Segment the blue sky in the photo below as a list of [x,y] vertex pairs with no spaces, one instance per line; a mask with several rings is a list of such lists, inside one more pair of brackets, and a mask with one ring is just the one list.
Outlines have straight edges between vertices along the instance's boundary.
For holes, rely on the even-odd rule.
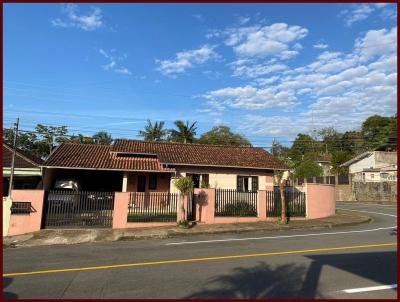
[[248,137],[254,145],[269,147],[274,137],[286,145],[300,132],[307,133],[332,125],[339,131],[356,129],[366,117],[373,114],[392,115],[396,112],[397,88],[397,4],[127,4],[4,4],[4,70],[3,97],[4,125],[8,128],[19,115],[22,129],[31,130],[37,123],[69,126],[71,133],[92,134],[100,130],[110,131],[114,137],[138,138],[136,133],[142,129],[147,119],[165,121],[169,129],[177,119],[198,121],[198,135],[216,125],[223,124]]

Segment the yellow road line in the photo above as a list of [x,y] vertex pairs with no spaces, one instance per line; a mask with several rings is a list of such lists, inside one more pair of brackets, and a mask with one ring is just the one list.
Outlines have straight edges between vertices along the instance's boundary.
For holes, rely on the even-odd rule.
[[274,252],[251,254],[234,255],[226,256],[221,256],[200,258],[169,260],[149,262],[136,263],[102,266],[60,269],[48,270],[29,272],[9,273],[3,274],[3,277],[10,277],[42,274],[55,273],[69,272],[82,271],[97,270],[106,269],[121,268],[143,266],[155,265],[168,264],[183,263],[194,262],[206,261],[219,260],[234,259],[254,257],[258,257],[279,255],[296,254],[316,252],[357,249],[391,246],[396,246],[397,244],[395,241],[390,243],[366,245],[350,246],[327,248],[301,250]]

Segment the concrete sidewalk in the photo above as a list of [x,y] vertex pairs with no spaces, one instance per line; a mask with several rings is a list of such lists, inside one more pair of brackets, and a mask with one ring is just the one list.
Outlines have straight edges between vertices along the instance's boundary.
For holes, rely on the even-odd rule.
[[332,228],[332,227],[353,225],[370,222],[373,220],[367,215],[351,211],[341,210],[337,210],[336,215],[326,218],[310,220],[295,220],[286,225],[282,225],[275,222],[259,222],[247,223],[225,224],[199,224],[187,229],[174,226],[127,229],[73,229],[43,230],[30,234],[7,237],[3,237],[3,248],[12,247],[25,247],[60,244],[70,244],[113,241],[122,240],[134,240],[154,238],[164,238],[202,234],[237,233],[256,231],[276,231],[300,229]]

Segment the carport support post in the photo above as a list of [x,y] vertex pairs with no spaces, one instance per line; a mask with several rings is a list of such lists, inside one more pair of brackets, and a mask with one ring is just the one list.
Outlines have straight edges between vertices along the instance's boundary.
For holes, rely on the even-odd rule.
[[266,190],[259,190],[258,193],[258,218],[263,221],[265,221],[267,217],[266,214]]
[[128,175],[128,172],[124,172],[123,175],[122,190],[122,192],[127,192]]

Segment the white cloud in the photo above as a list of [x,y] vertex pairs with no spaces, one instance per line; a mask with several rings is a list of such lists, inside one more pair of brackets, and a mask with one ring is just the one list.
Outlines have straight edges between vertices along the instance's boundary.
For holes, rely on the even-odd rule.
[[249,86],[237,87],[229,87],[209,92],[205,95],[203,97],[208,100],[208,104],[215,107],[219,110],[223,110],[227,107],[233,108],[254,110],[278,107],[286,108],[286,107],[295,105],[297,100],[294,94],[289,91],[278,91],[273,88],[258,88],[247,85]]
[[116,68],[114,71],[117,73],[126,75],[130,75],[132,74],[126,67],[122,67],[120,68]]
[[159,65],[157,69],[164,75],[175,75],[180,73],[184,73],[187,69],[192,68],[197,65],[203,64],[210,60],[219,58],[219,56],[214,50],[215,46],[204,45],[200,48],[195,50],[182,51],[177,53],[175,59],[171,60],[156,60],[156,63]]
[[324,49],[328,48],[328,44],[321,42],[319,42],[315,44],[314,43],[313,47],[319,49]]
[[343,18],[346,26],[350,27],[353,23],[361,21],[367,19],[369,16],[374,10],[374,9],[371,5],[367,4],[353,4],[350,9],[343,10],[339,13]]
[[127,57],[127,55],[126,54],[119,56],[115,55],[116,50],[114,48],[110,51],[106,51],[103,49],[99,49],[99,52],[102,56],[108,60],[108,64],[102,65],[102,68],[107,71],[112,71],[119,74],[128,75],[132,75],[131,71],[127,68],[123,66],[121,66],[120,62],[124,61]]
[[265,26],[260,28],[249,30],[243,34],[238,36],[231,36],[230,43],[234,45],[233,49],[239,56],[275,56],[280,57],[283,59],[287,59],[297,55],[298,51],[296,50],[290,50],[289,44],[303,38],[307,35],[308,30],[299,26],[290,26],[284,23],[276,23],[269,26]]
[[396,10],[396,6],[394,5],[390,8],[388,8],[389,3],[377,3],[373,4],[361,3],[356,4],[350,4],[348,9],[342,10],[338,15],[343,18],[346,27],[351,27],[354,23],[362,21],[366,19],[373,13],[376,11],[380,11],[380,17],[385,20],[388,19],[396,19],[397,15]]
[[255,25],[255,26],[231,28],[223,32],[226,37],[225,44],[232,47],[236,54],[242,57],[255,57],[259,56],[263,57],[268,56],[278,57],[282,59],[287,59],[297,55],[301,45],[295,42],[304,38],[308,33],[308,29],[298,26],[291,26],[285,23],[277,23],[267,26]]
[[[245,128],[254,135],[286,135],[309,131],[332,125],[341,131],[354,130],[367,117],[373,114],[392,115],[396,112],[397,88],[397,27],[386,29],[370,30],[356,40],[353,50],[347,53],[325,51],[317,57],[314,62],[297,68],[278,70],[272,73],[270,77],[258,76],[250,77],[252,82],[262,86],[258,88],[254,85],[243,85],[236,87],[226,87],[208,92],[203,95],[204,101],[212,108],[221,112],[230,108],[239,108],[245,110],[262,111],[262,114],[248,115],[248,119],[240,122],[241,126]],[[249,71],[259,71],[254,66],[260,67],[250,59],[244,58],[230,64],[234,67],[246,66],[242,70],[247,77],[253,74]],[[294,108],[300,112],[290,117],[285,114],[277,114],[272,117],[265,117],[265,110],[270,108],[286,110]],[[272,60],[269,65],[279,64]]]
[[359,55],[361,60],[366,61],[374,57],[383,55],[389,53],[393,53],[397,51],[397,27],[393,27],[391,30],[385,29],[375,30],[371,30],[367,32],[365,36],[356,40],[355,45],[356,50]]
[[274,63],[274,61],[269,61],[263,64],[247,64],[252,61],[246,60],[238,60],[229,64],[233,72],[233,76],[240,77],[244,77],[253,78],[257,77],[271,73],[288,69],[288,66],[283,64]]
[[82,29],[86,31],[92,31],[99,28],[103,26],[103,18],[102,13],[100,8],[96,7],[91,7],[91,11],[86,14],[79,14],[79,10],[77,5],[73,4],[68,4],[62,7],[62,12],[67,18],[63,20],[59,18],[54,19],[50,20],[53,26],[66,28],[69,27],[74,27]]

